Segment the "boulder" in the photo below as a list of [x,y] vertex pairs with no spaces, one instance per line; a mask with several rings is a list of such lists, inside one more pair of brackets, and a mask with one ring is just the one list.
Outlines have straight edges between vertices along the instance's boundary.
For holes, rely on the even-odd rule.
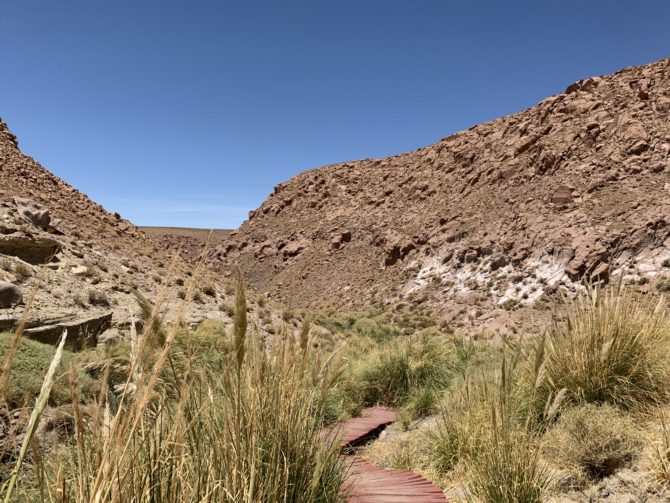
[[287,258],[296,256],[306,249],[310,245],[310,241],[304,238],[302,238],[295,241],[293,241],[284,247],[283,252],[284,256]]
[[14,196],[13,201],[21,218],[27,222],[35,226],[43,229],[47,229],[51,222],[51,218],[49,209],[43,205],[33,200],[15,197]]
[[463,260],[465,263],[472,263],[476,262],[478,258],[478,254],[476,250],[470,249],[466,251],[464,255]]
[[23,296],[20,288],[13,284],[4,281],[0,281],[0,309],[4,309],[13,307],[23,302]]
[[103,333],[111,327],[112,316],[112,312],[108,312],[85,318],[69,319],[61,320],[31,328],[27,328],[24,333],[28,337],[39,342],[53,345],[57,344],[64,330],[68,330],[68,336],[66,342],[66,347],[73,351],[80,351],[97,345],[99,335]]
[[551,202],[555,204],[564,204],[573,202],[572,194],[572,190],[569,186],[562,185],[557,188],[553,193],[551,198]]
[[623,135],[624,139],[628,145],[632,145],[639,141],[648,141],[649,137],[642,123],[635,120],[633,120],[628,123]]
[[350,231],[346,231],[335,235],[331,240],[331,249],[335,250],[339,249],[346,243],[350,242],[352,235]]
[[627,154],[632,155],[638,155],[647,150],[648,150],[649,146],[646,140],[640,140],[631,145],[627,151]]
[[78,265],[80,266],[76,266],[71,269],[71,273],[76,276],[85,276],[89,275],[90,272],[88,266],[84,265]]
[[665,96],[660,96],[656,102],[656,110],[660,113],[665,113],[670,111],[670,98]]
[[49,262],[61,248],[61,244],[57,241],[48,237],[34,236],[19,232],[7,235],[0,235],[0,254],[8,255],[16,257],[30,264],[43,264]]
[[491,260],[490,267],[492,272],[506,266],[509,263],[508,258],[501,254],[496,254]]
[[415,243],[409,238],[394,230],[387,230],[381,238],[376,238],[372,243],[376,245],[383,245],[384,253],[384,259],[382,267],[390,267],[401,261],[412,251],[416,248]]

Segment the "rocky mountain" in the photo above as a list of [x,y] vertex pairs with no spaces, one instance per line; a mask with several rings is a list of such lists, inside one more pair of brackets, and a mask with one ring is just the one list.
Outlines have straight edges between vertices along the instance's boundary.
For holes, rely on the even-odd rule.
[[[131,319],[141,321],[142,313],[134,294],[135,289],[151,300],[162,290],[166,296],[165,313],[167,319],[173,318],[185,294],[185,287],[194,267],[179,256],[179,242],[167,247],[164,242],[146,234],[116,214],[112,214],[48,171],[19,150],[17,139],[0,119],[0,332],[16,327],[24,313],[28,310],[27,335],[44,342],[55,342],[64,328],[68,328],[69,345],[75,350],[96,344],[99,340],[127,333]],[[187,304],[186,321],[193,324],[211,318],[230,324],[230,312],[219,308],[230,300],[231,287],[215,275],[205,272],[195,292],[195,299]],[[196,245],[191,244],[189,248],[192,252]]]
[[294,306],[317,308],[364,309],[377,304],[392,305],[400,317],[406,309],[421,309],[448,325],[476,324],[481,327],[514,326],[515,320],[545,315],[547,296],[573,292],[585,282],[605,281],[618,273],[637,284],[670,271],[670,59],[627,69],[608,76],[588,78],[526,110],[453,134],[433,145],[393,157],[342,163],[305,172],[278,186],[244,224],[210,254],[211,261],[226,270],[240,266],[252,287]]

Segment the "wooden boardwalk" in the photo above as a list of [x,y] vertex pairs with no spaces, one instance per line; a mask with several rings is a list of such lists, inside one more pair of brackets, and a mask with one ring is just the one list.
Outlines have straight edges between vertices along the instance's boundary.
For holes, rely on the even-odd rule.
[[386,426],[396,421],[396,410],[383,407],[371,407],[363,410],[360,417],[353,418],[343,423],[338,424],[334,426],[328,431],[327,436],[330,441],[339,441],[340,448],[345,451],[349,450],[366,442],[377,437]]
[[[448,502],[442,490],[417,474],[410,472],[377,468],[366,461],[354,455],[347,455],[346,459],[350,464],[345,490],[348,492],[348,503],[443,503]],[[395,421],[396,413],[393,409],[381,407],[371,407],[363,410],[361,417],[349,420],[327,431],[325,437],[331,441],[339,441],[339,446],[344,453],[351,453],[355,447],[378,436],[385,427]]]
[[442,490],[415,473],[404,471],[382,469],[375,467],[366,461],[355,457],[349,473],[348,503],[445,503],[447,500]]

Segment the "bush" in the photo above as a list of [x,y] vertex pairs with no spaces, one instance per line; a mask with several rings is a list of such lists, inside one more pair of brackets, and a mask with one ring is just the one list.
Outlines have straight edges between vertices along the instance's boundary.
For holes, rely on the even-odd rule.
[[226,313],[229,317],[233,317],[235,313],[235,307],[233,303],[226,301],[220,303],[219,308],[222,311]]
[[638,456],[644,444],[643,438],[632,420],[610,405],[601,405],[587,404],[565,411],[555,428],[548,433],[545,439],[544,451],[547,458],[561,467],[572,470],[591,479],[600,479],[611,475],[620,468],[627,465]]
[[665,414],[661,414],[661,432],[662,436],[660,445],[657,445],[654,453],[653,460],[652,472],[656,478],[661,484],[670,485],[670,432]]
[[490,405],[484,393],[484,389],[481,385],[476,387],[466,384],[462,390],[452,392],[447,398],[443,411],[436,428],[425,433],[429,437],[430,457],[434,466],[438,473],[443,474],[452,470],[472,453],[483,449],[484,438],[487,434],[490,420]]
[[402,405],[413,392],[425,387],[429,387],[438,390],[445,389],[450,383],[456,364],[456,356],[453,347],[442,337],[421,336],[412,338],[394,339],[374,350],[354,366],[352,379],[357,385],[361,401],[366,405],[382,404],[392,406]]
[[540,464],[538,458],[537,441],[533,432],[518,428],[505,413],[499,410],[500,415],[492,414],[492,425],[489,442],[484,444],[485,448],[478,452],[471,452],[467,462],[470,483],[469,488],[478,500],[493,503],[541,503],[552,481],[549,470]]
[[379,328],[377,324],[374,320],[367,318],[361,318],[356,320],[352,328],[357,334],[361,336],[374,338]]
[[110,302],[107,294],[103,291],[92,289],[88,290],[88,301],[90,305],[109,306]]
[[575,301],[564,324],[555,326],[546,337],[538,342],[533,363],[526,375],[534,401],[534,408],[540,413],[545,405],[561,394],[574,403],[609,403],[624,409],[644,408],[665,403],[670,397],[670,316],[661,301],[635,298],[613,289],[606,292],[596,291]]
[[[56,350],[54,346],[40,343],[24,337],[13,360],[8,385],[4,393],[5,398],[11,409],[33,404],[34,400],[38,395],[44,378]],[[73,354],[65,350],[56,376],[56,380],[49,399],[49,404],[55,406],[69,403],[71,397],[68,370],[71,363],[77,365]],[[96,381],[83,371],[78,371],[80,392],[83,398],[92,398],[97,390]],[[5,354],[13,342],[14,334],[0,334],[0,361],[4,361]]]
[[407,402],[400,411],[400,416],[406,419],[406,425],[405,430],[409,426],[409,422],[426,417],[436,412],[439,400],[438,393],[431,387],[422,387],[413,391],[408,398]]
[[13,272],[17,279],[17,281],[22,282],[26,280],[32,276],[32,268],[22,262],[19,261],[15,263]]
[[206,295],[212,297],[216,297],[216,290],[213,285],[208,284],[204,286],[203,285],[202,292]]

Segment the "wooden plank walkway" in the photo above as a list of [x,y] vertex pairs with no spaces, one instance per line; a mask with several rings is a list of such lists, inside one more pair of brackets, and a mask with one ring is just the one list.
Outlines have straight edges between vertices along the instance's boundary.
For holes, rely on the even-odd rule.
[[415,473],[405,471],[382,469],[375,467],[366,461],[355,457],[349,473],[348,484],[348,503],[445,503],[447,500],[441,489],[437,487],[422,477]]
[[341,449],[347,450],[360,445],[378,436],[381,431],[388,425],[396,421],[396,410],[384,407],[370,407],[363,410],[360,417],[353,418],[344,422],[333,426],[327,433],[327,437],[331,442],[337,440]]
[[[442,490],[417,474],[411,472],[378,468],[356,456],[345,456],[350,466],[344,489],[348,492],[348,503],[443,503],[448,502]],[[332,442],[339,441],[339,447],[344,452],[352,452],[355,447],[378,436],[385,427],[395,421],[396,415],[395,410],[382,407],[371,407],[363,410],[361,417],[349,420],[328,430],[325,434],[325,438]]]

